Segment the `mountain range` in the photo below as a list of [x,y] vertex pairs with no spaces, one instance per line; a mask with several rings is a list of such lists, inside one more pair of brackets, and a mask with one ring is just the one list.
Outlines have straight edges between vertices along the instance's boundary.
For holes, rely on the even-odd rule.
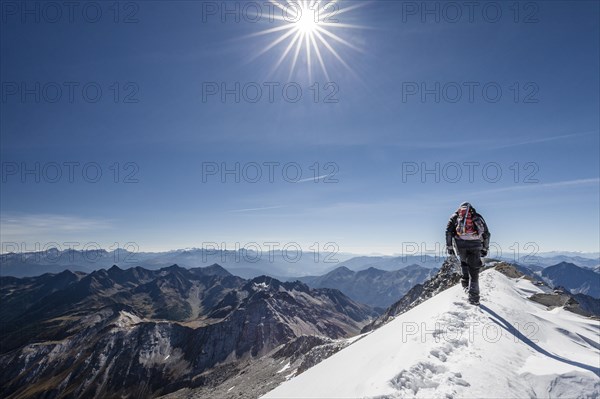
[[[115,266],[90,273],[68,271],[27,278],[0,277],[0,315],[2,334],[0,341],[0,396],[11,398],[41,397],[163,397],[172,399],[203,398],[257,398],[282,384],[282,397],[288,397],[285,386],[297,376],[314,375],[313,369],[381,331],[386,330],[405,314],[447,314],[445,321],[458,327],[464,322],[459,315],[470,310],[457,304],[458,293],[453,294],[455,310],[445,310],[446,302],[438,298],[454,290],[459,278],[456,258],[448,258],[437,273],[417,284],[379,316],[372,308],[357,302],[333,288],[312,288],[300,281],[282,282],[267,276],[245,279],[233,275],[219,265],[188,269],[175,265],[155,270],[138,267],[123,270]],[[504,318],[515,317],[502,301],[506,299],[515,310],[533,309],[524,302],[537,304],[535,318],[544,317],[543,309],[563,309],[577,318],[598,314],[599,300],[584,294],[556,293],[531,269],[488,260],[487,266],[514,282],[486,280],[484,300],[493,302]],[[309,278],[313,282],[337,280],[384,290],[387,272],[373,269],[355,272],[340,267],[337,273]],[[407,365],[402,378],[412,379],[407,386],[415,387],[414,396],[436,394],[421,387],[436,383],[436,373],[421,372],[428,361]],[[390,351],[382,341],[360,356],[368,363],[379,364],[381,353]],[[565,320],[545,326],[552,331],[569,331]],[[578,330],[580,347],[589,348],[588,332]],[[329,382],[322,382],[314,392],[319,397],[332,392],[322,390]],[[573,390],[561,375],[557,383],[572,394]],[[591,388],[585,374],[576,376],[586,389]],[[341,376],[326,370],[322,373],[334,381]],[[419,266],[410,266],[407,271],[424,272]],[[575,362],[590,365],[582,354]],[[430,352],[449,357],[441,348]],[[397,340],[402,332],[396,328],[392,333]],[[513,284],[519,289],[506,298]],[[311,392],[297,390],[302,396],[311,397]],[[411,396],[409,390],[391,395]],[[567,339],[567,348],[573,348]]]
[[[196,248],[159,252],[148,252],[130,251],[121,248],[110,251],[102,249],[86,250],[50,248],[44,251],[4,253],[0,255],[0,275],[19,277],[36,276],[46,273],[58,273],[64,270],[90,272],[115,265],[125,269],[138,266],[153,270],[176,264],[186,268],[205,267],[217,263],[224,267],[233,274],[246,279],[266,275],[282,280],[287,280],[293,277],[317,276],[329,273],[339,267],[345,267],[353,271],[359,271],[371,268],[387,271],[394,271],[413,265],[418,265],[424,268],[438,269],[442,264],[446,256],[418,255],[386,256],[357,256],[345,253],[320,253],[319,256],[309,251],[294,253],[279,250],[267,251],[245,249],[231,250]],[[520,258],[519,263],[534,270],[538,270],[563,262],[569,262],[581,267],[598,270],[600,263],[597,254],[571,253],[541,253]],[[509,259],[499,258],[504,261],[515,263]]]
[[331,271],[335,268],[342,266],[354,271],[359,271],[371,268],[387,271],[394,271],[412,265],[418,265],[424,268],[436,269],[440,267],[444,260],[445,257],[428,255],[404,255],[400,256],[356,256],[344,261],[326,271]]
[[298,280],[313,288],[333,288],[338,289],[355,301],[377,308],[385,309],[401,297],[415,285],[424,282],[436,273],[438,269],[430,269],[417,265],[411,265],[395,271],[386,271],[371,267],[356,272],[342,266],[322,276],[299,277]]
[[[529,266],[544,268],[564,262],[576,264],[577,266],[589,269],[594,269],[600,267],[600,257],[596,254],[590,254],[590,256],[582,256],[582,254],[576,253],[548,253],[546,254],[529,255],[519,258],[517,263]],[[515,263],[510,258],[500,258],[508,262]]]
[[[369,307],[355,302],[335,289],[312,289],[300,282],[284,282],[265,276],[248,280],[232,275],[219,265],[202,268],[187,269],[174,265],[156,270],[136,267],[124,270],[115,266],[89,273],[65,271],[60,273],[24,278],[0,277],[0,315],[2,335],[0,339],[0,396],[14,398],[43,396],[64,397],[154,397],[186,387],[205,387],[219,381],[218,375],[234,374],[238,366],[285,347],[301,337],[318,337],[317,343],[335,346],[335,340],[355,335],[375,314]],[[298,349],[289,351],[291,356],[302,356],[317,344],[310,342]]]
[[44,251],[21,253],[7,253],[0,255],[0,274],[4,276],[10,275],[16,277],[36,276],[45,273],[57,273],[67,269],[89,273],[93,271],[117,265],[124,269],[139,266],[149,269],[154,270],[176,264],[186,268],[205,267],[216,263],[225,267],[236,275],[245,278],[252,278],[260,275],[281,276],[287,276],[296,275],[295,270],[304,270],[308,271],[322,269],[322,264],[314,261],[312,254],[304,254],[294,261],[290,261],[290,255],[281,251],[263,252],[242,249],[237,251],[202,249],[190,249],[161,252],[134,252],[123,249],[108,251],[103,249],[95,250],[77,250],[73,249],[61,250],[52,248]]
[[345,265],[353,270],[367,269],[371,267],[391,271],[415,264],[428,268],[440,267],[443,258],[428,256],[378,257],[361,256],[357,257],[342,253],[322,253],[317,256],[312,252],[289,253],[281,250],[267,251],[257,251],[242,249],[235,251],[198,248],[160,252],[134,252],[123,249],[108,251],[103,249],[87,250],[72,249],[62,250],[51,248],[44,251],[17,253],[5,253],[0,256],[0,275],[18,277],[36,276],[46,273],[58,273],[65,270],[88,272],[117,265],[124,269],[139,266],[153,270],[176,264],[186,268],[205,267],[216,263],[224,267],[232,273],[243,278],[252,278],[262,275],[267,275],[282,280],[297,276],[319,275]]

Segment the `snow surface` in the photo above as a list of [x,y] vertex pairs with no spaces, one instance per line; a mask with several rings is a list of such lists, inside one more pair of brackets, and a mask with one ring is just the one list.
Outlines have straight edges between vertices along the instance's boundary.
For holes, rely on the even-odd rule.
[[467,304],[461,287],[455,286],[426,301],[296,377],[289,380],[262,397],[269,398],[494,398],[539,397],[600,398],[600,322],[557,308],[549,310],[544,306],[526,299],[534,292],[544,292],[526,279],[511,279],[494,270],[487,270],[480,275],[482,294],[481,308]]
[[291,365],[289,361],[285,366],[278,371],[277,372],[278,374],[283,372],[289,369]]

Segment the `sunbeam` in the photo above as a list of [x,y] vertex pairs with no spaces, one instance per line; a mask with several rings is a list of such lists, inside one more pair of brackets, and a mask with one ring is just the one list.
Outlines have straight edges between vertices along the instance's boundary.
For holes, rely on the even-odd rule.
[[[344,39],[342,30],[365,28],[361,26],[340,22],[337,16],[360,7],[366,3],[359,3],[343,8],[338,0],[299,0],[295,1],[287,0],[270,0],[269,4],[273,6],[273,13],[270,17],[270,21],[280,25],[256,32],[247,37],[252,37],[277,34],[251,59],[255,59],[276,48],[281,48],[281,53],[270,72],[275,73],[289,59],[289,78],[291,79],[298,66],[305,65],[307,79],[312,82],[315,65],[321,70],[326,79],[330,79],[327,64],[336,61],[352,72],[354,72],[333,45],[338,44],[359,52],[363,51],[358,47]],[[283,47],[277,46],[283,43]]]

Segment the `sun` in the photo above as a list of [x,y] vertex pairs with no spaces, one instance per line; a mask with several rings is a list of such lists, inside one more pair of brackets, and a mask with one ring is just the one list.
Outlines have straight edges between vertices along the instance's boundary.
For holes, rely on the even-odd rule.
[[296,16],[298,20],[295,24],[297,25],[296,29],[304,34],[312,34],[316,29],[318,25],[318,20],[316,20],[317,16],[316,15],[315,10],[312,10],[305,7],[299,7],[301,14]]
[[289,79],[291,79],[300,62],[304,63],[309,81],[313,81],[313,69],[319,68],[327,79],[331,80],[328,67],[332,62],[336,62],[353,71],[337,50],[336,46],[343,46],[362,53],[362,50],[344,38],[344,31],[365,27],[342,22],[340,16],[345,13],[363,6],[368,2],[359,2],[347,7],[341,7],[341,0],[268,0],[276,11],[271,20],[275,26],[250,35],[250,37],[268,35],[276,36],[272,41],[268,43],[256,54],[252,58],[257,58],[275,48],[280,49],[281,53],[274,65],[271,72],[275,72],[286,61],[290,64]]

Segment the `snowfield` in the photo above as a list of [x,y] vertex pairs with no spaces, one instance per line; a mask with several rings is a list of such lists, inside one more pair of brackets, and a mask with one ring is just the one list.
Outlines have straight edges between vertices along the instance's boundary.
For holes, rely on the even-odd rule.
[[263,398],[488,398],[600,398],[600,322],[557,308],[551,310],[526,298],[543,290],[524,279],[511,279],[493,269],[481,273],[480,280],[482,298],[480,308],[469,305],[460,286],[454,286],[403,314],[317,365],[266,394]]

